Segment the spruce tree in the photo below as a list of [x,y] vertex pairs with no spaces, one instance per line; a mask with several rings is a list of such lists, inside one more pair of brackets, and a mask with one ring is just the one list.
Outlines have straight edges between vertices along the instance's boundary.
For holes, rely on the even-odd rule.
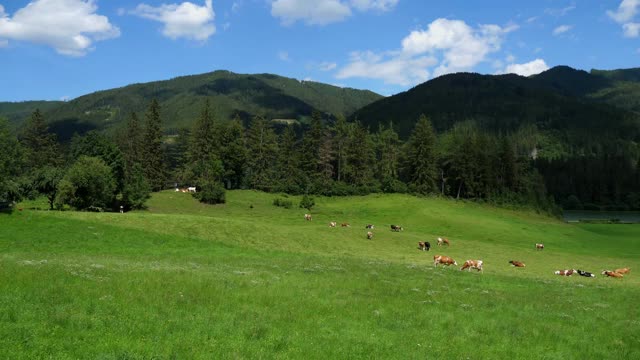
[[277,152],[277,140],[276,135],[270,123],[261,117],[256,116],[252,121],[247,133],[248,163],[247,173],[249,185],[253,188],[263,190],[271,190],[275,184],[273,181],[275,173],[275,168]]
[[47,124],[40,110],[36,109],[27,122],[21,137],[21,141],[26,153],[26,164],[29,172],[44,166],[57,166],[61,165],[62,161],[61,153],[57,142],[55,134],[49,133]]
[[163,189],[166,179],[165,161],[164,150],[162,144],[162,127],[160,115],[160,106],[156,99],[153,99],[145,115],[146,119],[143,142],[142,155],[143,161],[142,163],[145,175],[153,191],[158,191]]
[[17,138],[10,132],[8,122],[4,118],[0,117],[0,203],[7,203],[19,200],[19,182],[17,181],[22,171],[23,163],[23,152]]
[[300,166],[299,152],[296,134],[292,125],[288,125],[284,130],[279,139],[278,169],[279,189],[285,192],[292,193],[301,193],[303,184]]
[[436,165],[436,137],[431,122],[425,115],[421,115],[410,137],[405,145],[404,153],[403,170],[408,183],[412,190],[416,192],[425,194],[437,190],[436,183],[437,166]]
[[223,180],[229,190],[241,187],[247,160],[247,147],[244,133],[245,130],[239,117],[236,115],[233,120],[228,123],[224,128],[221,134],[220,145],[220,156],[224,169]]

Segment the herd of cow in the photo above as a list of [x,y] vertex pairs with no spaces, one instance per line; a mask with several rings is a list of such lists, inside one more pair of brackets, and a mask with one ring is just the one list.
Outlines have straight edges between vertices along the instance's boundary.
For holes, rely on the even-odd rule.
[[[595,274],[582,270],[569,269],[565,270],[558,270],[553,273],[562,276],[569,276],[576,274],[586,277],[595,277]],[[471,271],[473,268],[479,272],[483,271],[483,260],[466,260],[460,270],[466,270]],[[607,277],[621,278],[630,272],[630,268],[621,268],[614,270],[603,270],[601,274]],[[457,266],[458,264],[455,260],[450,257],[441,255],[434,255],[434,265],[436,268],[438,264],[448,266],[453,265]],[[418,244],[418,249],[424,251],[430,251],[431,245],[429,241],[420,241]],[[437,246],[451,246],[450,242],[447,238],[437,237]],[[508,263],[512,266],[522,268],[526,267],[525,263],[511,259]],[[390,225],[391,231],[398,232],[403,230],[403,227],[394,224]],[[544,244],[540,243],[535,243],[535,249],[539,251],[544,250]],[[366,236],[370,241],[374,235],[372,231],[367,231]],[[374,229],[374,224],[366,224],[365,229],[370,230]],[[305,214],[304,219],[308,221],[312,220],[311,214]],[[337,227],[337,222],[333,221],[329,223],[329,227]],[[340,227],[350,227],[350,223],[342,223]]]

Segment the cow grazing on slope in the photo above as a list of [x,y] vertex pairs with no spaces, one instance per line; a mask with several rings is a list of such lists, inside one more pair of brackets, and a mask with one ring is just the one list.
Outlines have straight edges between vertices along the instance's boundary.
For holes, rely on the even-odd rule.
[[372,229],[370,230],[374,229],[374,225],[372,224],[368,224],[364,227],[367,229]]
[[481,260],[467,260],[463,265],[461,269],[460,268],[461,271],[467,269],[471,272],[471,269],[475,269],[479,271],[483,271],[483,261]]
[[508,262],[510,263],[510,264],[515,267],[524,267],[527,266],[523,263],[519,261],[516,261],[512,260]]
[[631,271],[630,270],[629,268],[622,268],[614,270],[616,273],[623,274],[627,274]]
[[195,193],[196,193],[196,187],[189,187],[187,188],[188,192]]
[[457,262],[453,259],[447,256],[437,255],[435,255],[434,258],[434,265],[436,268],[438,264],[447,265],[447,266],[452,265],[456,265],[457,267]]
[[541,243],[536,243],[535,246],[536,250],[542,250],[544,249],[544,245]]
[[602,275],[604,275],[608,277],[621,278],[623,278],[624,275],[613,271],[607,270],[603,270]]
[[595,277],[595,274],[585,271],[578,269],[577,272],[580,276],[589,277]]
[[398,232],[403,230],[404,229],[400,226],[396,225],[390,225],[391,229],[391,231],[395,231]]
[[310,214],[304,214],[304,219],[307,221],[312,221],[312,215]]
[[445,243],[448,247],[450,244],[450,243],[448,239],[439,237],[437,239],[437,245],[440,246],[444,245]]
[[332,221],[332,222],[329,223],[329,227],[336,227],[337,225],[337,223]]
[[369,231],[368,233],[367,231],[367,239],[371,240],[372,239],[374,235],[373,232]]
[[429,242],[428,241],[426,242],[418,242],[418,248],[421,250],[425,251],[429,251],[431,246]]
[[350,224],[348,223],[341,223],[341,227],[350,227]]
[[569,276],[573,275],[574,272],[576,272],[575,270],[571,269],[567,270],[559,270],[554,272],[554,274],[562,276]]

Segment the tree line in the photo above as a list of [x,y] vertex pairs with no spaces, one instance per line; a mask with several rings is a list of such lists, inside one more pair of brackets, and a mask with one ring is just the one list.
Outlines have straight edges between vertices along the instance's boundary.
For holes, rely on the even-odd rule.
[[495,134],[484,131],[470,121],[456,124],[452,129],[437,136],[428,117],[421,114],[408,140],[402,141],[391,122],[372,131],[357,121],[349,122],[343,117],[325,119],[319,111],[313,113],[308,124],[279,126],[260,116],[253,117],[246,126],[238,116],[228,122],[217,118],[207,101],[191,129],[181,129],[176,136],[163,136],[160,105],[154,100],[149,105],[141,121],[136,113],[130,114],[126,125],[109,135],[92,131],[80,136],[76,134],[68,144],[60,145],[49,131],[42,113],[36,110],[17,137],[11,133],[5,120],[0,122],[1,173],[5,175],[0,183],[0,199],[5,202],[46,194],[51,209],[69,207],[81,210],[141,209],[152,192],[176,186],[196,186],[198,190],[195,195],[200,201],[213,204],[225,202],[225,191],[231,189],[255,189],[263,191],[333,196],[369,194],[377,192],[427,194],[533,207],[546,210],[554,209],[554,200],[546,191],[544,180],[534,166],[534,162],[523,144],[527,138],[516,134]]

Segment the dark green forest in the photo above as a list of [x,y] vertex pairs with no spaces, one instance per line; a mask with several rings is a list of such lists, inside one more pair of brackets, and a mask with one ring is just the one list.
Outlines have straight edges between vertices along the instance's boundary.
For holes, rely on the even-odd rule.
[[112,209],[142,208],[151,191],[169,188],[197,186],[196,198],[208,203],[224,203],[227,189],[258,189],[262,191],[335,196],[381,192],[403,192],[468,199],[507,206],[523,206],[556,213],[559,206],[569,209],[640,210],[640,118],[636,110],[638,72],[634,69],[584,72],[566,67],[557,67],[529,78],[513,75],[450,74],[431,80],[403,93],[373,102],[380,97],[372,93],[267,75],[240,75],[222,71],[154,83],[134,85],[91,94],[43,111],[34,111],[16,126],[16,120],[0,121],[0,139],[2,148],[0,200],[5,203],[21,198],[46,194],[51,208]]

